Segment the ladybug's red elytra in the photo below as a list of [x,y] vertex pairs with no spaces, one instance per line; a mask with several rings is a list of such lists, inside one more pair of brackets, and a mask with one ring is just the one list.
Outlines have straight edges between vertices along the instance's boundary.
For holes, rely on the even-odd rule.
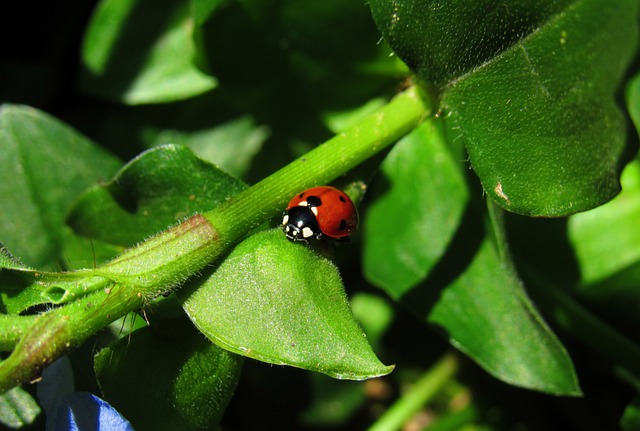
[[319,239],[325,237],[336,240],[346,240],[350,234],[354,232],[358,223],[358,216],[356,208],[349,196],[341,190],[328,186],[321,186],[311,188],[300,193],[292,199],[283,215],[282,227],[287,238],[292,241],[300,241],[308,243],[311,238]]

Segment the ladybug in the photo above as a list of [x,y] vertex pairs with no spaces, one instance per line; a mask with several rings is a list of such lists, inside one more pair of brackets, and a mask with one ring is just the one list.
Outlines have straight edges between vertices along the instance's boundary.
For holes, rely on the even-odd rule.
[[290,201],[286,210],[283,215],[282,227],[287,238],[292,241],[300,241],[308,243],[310,238],[318,239],[325,237],[340,241],[347,241],[349,235],[355,231],[358,221],[358,215],[354,204],[347,194],[340,190],[329,186],[319,186],[304,191],[297,195]]

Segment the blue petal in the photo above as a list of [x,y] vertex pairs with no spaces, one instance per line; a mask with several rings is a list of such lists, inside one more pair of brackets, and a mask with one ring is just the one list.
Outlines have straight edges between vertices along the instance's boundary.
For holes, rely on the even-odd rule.
[[135,431],[130,423],[125,419],[111,406],[105,401],[90,393],[84,392],[76,392],[64,396],[60,403],[55,415],[55,421],[53,426],[47,426],[47,431]]

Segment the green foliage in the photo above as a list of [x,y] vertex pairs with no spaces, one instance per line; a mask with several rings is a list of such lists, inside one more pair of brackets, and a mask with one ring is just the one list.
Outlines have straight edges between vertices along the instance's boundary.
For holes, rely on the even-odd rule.
[[181,146],[167,145],[147,151],[123,167],[109,183],[95,187],[85,193],[76,201],[67,218],[67,222],[77,234],[87,236],[117,246],[128,247],[197,212],[206,211],[246,188],[242,182],[198,158],[188,148]]
[[25,390],[20,387],[16,387],[0,396],[0,423],[9,428],[17,429],[33,423],[36,417],[41,413],[41,409],[32,397]]
[[614,100],[614,94],[637,46],[637,1],[614,1],[604,7],[600,1],[483,2],[469,1],[438,7],[436,2],[416,0],[398,3],[386,0],[373,0],[372,7],[377,22],[393,48],[414,70],[421,79],[435,87],[442,102],[442,109],[463,137],[473,168],[477,173],[488,196],[505,209],[522,214],[538,216],[563,216],[590,209],[611,199],[620,189],[618,180],[626,137],[625,118]]
[[[195,96],[215,88],[217,83],[215,78],[200,71],[192,62],[196,51],[189,25],[191,18],[187,4],[171,1],[151,1],[127,2],[106,0],[100,3],[89,25],[84,41],[83,52],[84,69],[82,87],[87,93],[130,104],[159,103],[175,101]],[[155,18],[149,21],[148,12],[152,8]]]
[[2,243],[26,264],[41,268],[55,268],[63,262],[60,252],[68,230],[64,223],[64,216],[69,207],[81,192],[97,182],[107,180],[120,165],[117,159],[68,126],[40,111],[24,106],[4,105],[0,112],[0,123],[2,143],[2,154],[0,174],[0,196],[7,197],[13,196],[17,199],[3,199],[0,233]]
[[[129,338],[122,338],[112,346],[104,349],[96,356],[95,363],[96,373],[101,389],[112,404],[141,430],[196,430],[209,428],[219,422],[239,379],[242,362],[241,358],[217,347],[196,333],[186,337],[172,338],[157,334],[149,327],[136,330]],[[162,378],[149,379],[150,375],[162,376]],[[149,414],[149,412],[162,412],[162,414]]]
[[371,350],[364,335],[351,315],[338,270],[329,260],[295,244],[282,240],[282,233],[275,229],[253,235],[235,247],[213,274],[184,301],[184,309],[199,330],[219,345],[236,353],[270,363],[291,365],[324,373],[342,379],[365,379],[389,373],[394,368],[382,365]]
[[[42,5],[45,21],[25,20],[33,31],[55,24],[55,37],[39,35],[46,57],[29,53],[26,39],[14,44],[25,52],[3,61],[0,118],[0,293],[0,422],[12,428],[43,425],[32,387],[46,366],[67,353],[75,370],[77,391],[88,389],[109,402],[138,429],[320,429],[396,429],[427,416],[435,429],[474,428],[583,429],[585,423],[601,429],[635,428],[640,370],[640,341],[637,336],[640,271],[640,162],[636,156],[640,118],[640,79],[637,74],[638,4],[632,0],[457,1],[392,0],[303,2],[289,1],[99,1],[93,10]],[[349,244],[289,243],[276,226],[290,197],[308,187],[331,183],[345,189],[357,203],[362,225]],[[124,315],[145,325],[127,328]],[[574,396],[560,402],[554,395]]]

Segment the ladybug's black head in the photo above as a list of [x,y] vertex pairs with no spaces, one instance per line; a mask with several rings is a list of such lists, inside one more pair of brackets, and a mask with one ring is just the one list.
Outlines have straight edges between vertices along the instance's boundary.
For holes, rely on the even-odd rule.
[[307,242],[311,238],[320,238],[322,234],[315,215],[311,208],[306,206],[295,206],[284,212],[282,226],[287,238],[292,241],[298,241]]

